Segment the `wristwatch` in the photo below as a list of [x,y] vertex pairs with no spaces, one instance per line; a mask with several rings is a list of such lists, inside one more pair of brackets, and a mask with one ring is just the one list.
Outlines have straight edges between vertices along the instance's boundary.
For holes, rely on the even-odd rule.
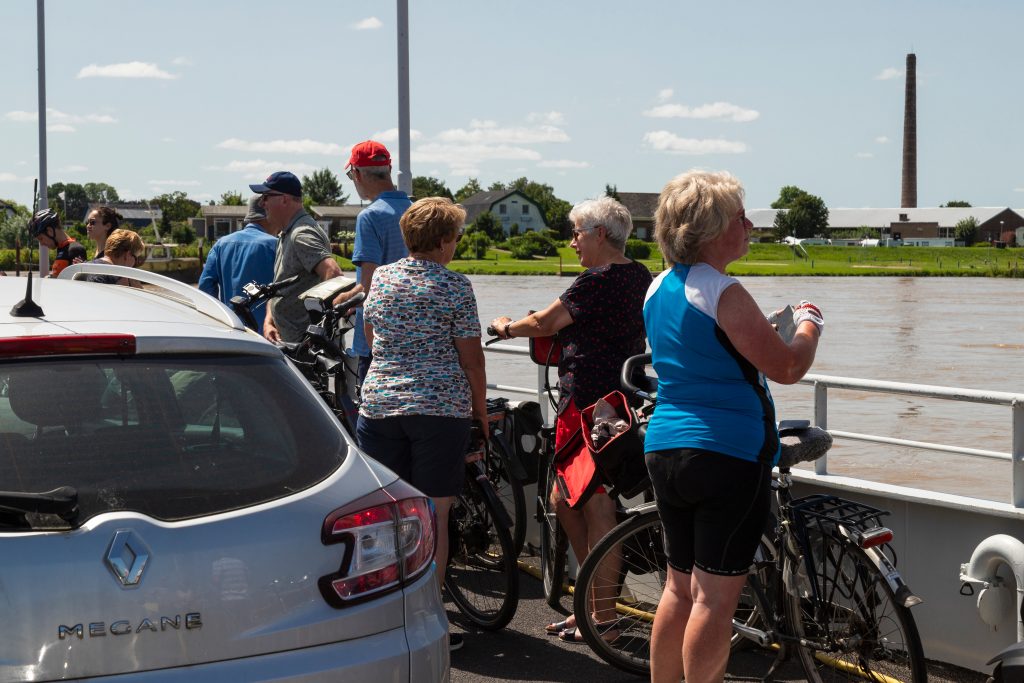
[[512,338],[511,331],[510,333],[510,328],[512,324],[511,320],[510,322],[509,322],[505,324],[503,332],[506,339],[508,339]]

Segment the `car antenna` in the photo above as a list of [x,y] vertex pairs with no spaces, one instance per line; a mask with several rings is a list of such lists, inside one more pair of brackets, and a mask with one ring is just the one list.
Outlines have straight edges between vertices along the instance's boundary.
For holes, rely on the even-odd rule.
[[13,306],[10,314],[14,317],[43,317],[44,313],[41,307],[32,300],[32,271],[29,269],[27,280],[26,295],[24,299]]
[[[13,306],[11,310],[11,315],[15,317],[42,317],[44,313],[40,306],[33,301],[31,297],[32,283],[32,271],[28,268],[27,275],[27,282],[26,295],[24,299]],[[39,199],[38,188],[38,178],[34,181],[33,198],[33,217],[38,208]]]

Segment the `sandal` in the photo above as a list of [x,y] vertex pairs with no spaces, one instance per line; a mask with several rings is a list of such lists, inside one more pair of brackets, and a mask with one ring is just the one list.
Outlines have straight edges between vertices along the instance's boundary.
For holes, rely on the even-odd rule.
[[559,635],[564,631],[570,628],[574,628],[574,624],[569,623],[570,618],[566,618],[565,620],[547,625],[545,627],[545,632],[549,635]]
[[[596,623],[594,625],[598,633],[606,642],[610,643],[615,641],[621,636],[621,632],[617,625],[619,620],[613,620],[608,622]],[[564,630],[558,634],[558,638],[564,642],[575,643],[581,643],[585,642],[577,627],[573,626]],[[606,637],[610,634],[614,634],[613,637]]]

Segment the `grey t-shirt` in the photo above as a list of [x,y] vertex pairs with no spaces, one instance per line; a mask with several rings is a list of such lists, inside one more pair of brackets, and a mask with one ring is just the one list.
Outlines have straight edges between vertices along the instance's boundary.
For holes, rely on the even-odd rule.
[[280,297],[271,302],[273,319],[283,340],[287,342],[299,342],[309,324],[309,316],[298,296],[321,281],[313,269],[323,260],[331,257],[330,247],[327,232],[304,211],[300,211],[280,235],[275,258],[274,280],[278,281],[297,274],[301,277],[295,284],[282,291]]

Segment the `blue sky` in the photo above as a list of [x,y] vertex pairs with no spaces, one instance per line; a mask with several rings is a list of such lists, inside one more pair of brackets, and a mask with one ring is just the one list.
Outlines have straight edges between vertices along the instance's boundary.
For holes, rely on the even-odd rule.
[[[606,182],[623,191],[658,191],[673,175],[694,167],[729,170],[745,183],[748,208],[766,207],[788,183],[818,195],[831,207],[889,207],[899,205],[905,54],[914,51],[918,61],[918,202],[925,207],[960,198],[979,206],[1024,206],[1024,145],[1020,131],[1023,4],[1008,0],[812,2],[533,0],[505,3],[475,0],[410,1],[412,172],[442,178],[454,191],[473,175],[484,185],[525,176],[554,186],[556,194],[572,202],[603,193]],[[181,190],[204,203],[284,168],[303,175],[327,166],[337,173],[354,200],[353,186],[342,176],[350,145],[373,136],[396,152],[397,101],[394,3],[346,0],[234,1],[47,0],[46,7],[49,182],[108,182],[128,199]],[[28,204],[38,171],[35,0],[3,0],[0,4],[2,87],[0,91],[0,196]]]

